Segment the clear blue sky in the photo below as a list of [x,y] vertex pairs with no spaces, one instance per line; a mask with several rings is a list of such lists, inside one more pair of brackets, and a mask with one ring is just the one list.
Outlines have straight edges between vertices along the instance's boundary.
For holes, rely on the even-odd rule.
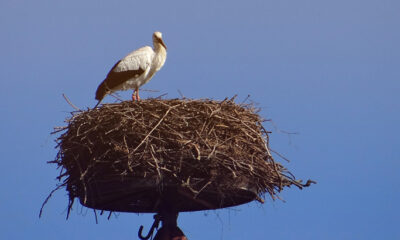
[[[226,210],[181,214],[179,225],[191,239],[399,239],[400,187],[400,2],[393,0],[347,0],[325,1],[318,0],[242,1],[235,0],[173,1],[75,1],[43,0],[33,1],[1,0],[0,5],[0,116],[0,170],[0,239],[135,239],[139,225],[144,224],[146,230],[151,225],[153,216],[122,213],[108,221],[102,216],[96,226],[92,211],[76,205],[68,221],[66,221],[67,193],[63,190],[57,192],[47,205],[42,218],[37,218],[41,204],[56,183],[57,169],[45,162],[54,159],[56,152],[54,138],[49,134],[54,126],[61,126],[72,109],[61,97],[64,92],[79,108],[93,107],[95,90],[113,64],[131,50],[150,44],[152,31],[161,30],[168,48],[168,57],[164,67],[143,89],[158,90],[158,93],[142,92],[142,97],[156,96],[167,93],[169,98],[179,97],[178,89],[187,97],[221,99],[238,94],[241,100],[248,95],[262,108],[261,115],[266,118],[272,118],[278,129],[300,133],[290,137],[267,124],[273,131],[271,138],[272,148],[288,157],[292,161],[284,164],[299,178],[317,180],[318,184],[301,191],[295,188],[287,189],[280,194],[287,202],[267,200],[264,205],[254,203]],[[130,91],[120,95],[129,100]],[[104,102],[114,102],[113,97],[107,97]]]

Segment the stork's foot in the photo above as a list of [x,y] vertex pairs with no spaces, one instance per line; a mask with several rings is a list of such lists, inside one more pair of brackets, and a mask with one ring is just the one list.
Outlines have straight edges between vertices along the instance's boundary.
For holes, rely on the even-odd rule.
[[132,94],[132,98],[133,102],[140,101],[140,97],[133,95]]

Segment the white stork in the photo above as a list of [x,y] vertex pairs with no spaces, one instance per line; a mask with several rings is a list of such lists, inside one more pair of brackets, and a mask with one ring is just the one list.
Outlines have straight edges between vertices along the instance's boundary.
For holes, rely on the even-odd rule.
[[95,99],[98,100],[97,107],[98,105],[106,95],[118,90],[123,90],[134,89],[132,96],[133,101],[140,101],[139,92],[139,87],[148,82],[154,75],[158,71],[159,71],[164,64],[166,59],[166,51],[167,47],[163,41],[161,32],[153,32],[153,41],[154,49],[149,46],[142,47],[130,53],[114,65],[103,82],[98,86]]

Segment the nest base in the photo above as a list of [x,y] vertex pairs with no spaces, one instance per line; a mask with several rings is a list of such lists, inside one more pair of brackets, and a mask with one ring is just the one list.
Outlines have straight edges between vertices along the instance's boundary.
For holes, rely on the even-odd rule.
[[235,206],[253,201],[257,196],[257,191],[249,186],[234,187],[225,192],[211,187],[203,189],[200,193],[195,194],[186,187],[171,183],[166,183],[160,184],[155,179],[151,179],[135,178],[137,179],[122,180],[94,181],[86,185],[88,192],[80,194],[79,199],[81,204],[87,207],[100,210],[119,212],[152,213],[156,213],[161,211],[166,208],[178,212],[208,210]]

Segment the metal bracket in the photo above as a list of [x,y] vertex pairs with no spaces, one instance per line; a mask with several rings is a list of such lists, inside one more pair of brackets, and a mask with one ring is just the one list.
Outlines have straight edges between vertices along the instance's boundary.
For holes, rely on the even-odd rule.
[[144,227],[141,225],[139,229],[138,236],[141,240],[147,240],[152,236],[155,229],[158,228],[160,220],[161,220],[161,215],[157,214],[155,215],[154,216],[154,222],[150,229],[148,234],[145,236],[142,235],[142,232]]

